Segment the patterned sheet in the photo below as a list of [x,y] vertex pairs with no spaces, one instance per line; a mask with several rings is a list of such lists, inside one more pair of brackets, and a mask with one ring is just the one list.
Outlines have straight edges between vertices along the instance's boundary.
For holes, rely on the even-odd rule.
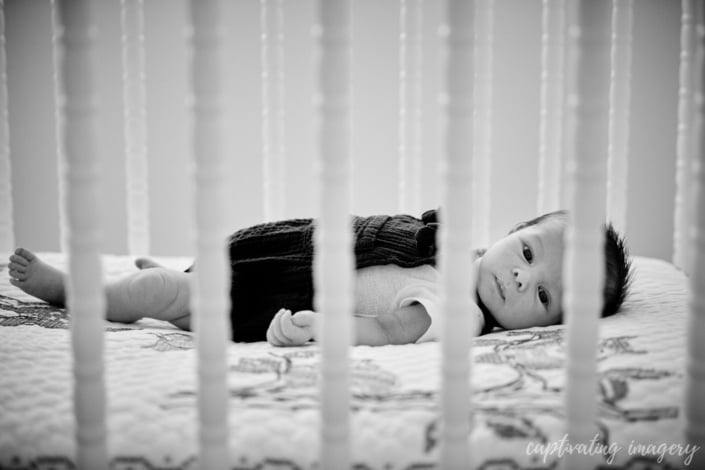
[[[581,447],[566,441],[562,403],[564,389],[565,339],[563,326],[494,333],[473,340],[473,431],[470,439],[476,468],[555,469],[560,457],[570,451],[593,455],[596,463],[607,468],[688,468],[694,453],[682,437],[686,290],[686,278],[667,262],[637,257],[632,294],[622,314],[601,321],[598,358],[599,382],[595,392],[599,411],[594,427],[595,438]],[[144,320],[134,325],[106,324],[105,342],[110,468],[121,469],[197,469],[195,348],[193,335],[160,322]],[[74,468],[71,363],[67,313],[35,300],[7,283],[7,265],[0,265],[0,469]],[[228,346],[231,469],[317,469],[319,419],[317,388],[318,347],[278,348],[260,343]],[[439,344],[432,344],[354,348],[352,355],[352,455],[356,469],[422,469],[439,467]],[[127,257],[105,257],[106,276],[116,276],[134,269]],[[52,264],[62,265],[61,255],[43,255]],[[186,267],[189,260],[165,260],[177,267]]]

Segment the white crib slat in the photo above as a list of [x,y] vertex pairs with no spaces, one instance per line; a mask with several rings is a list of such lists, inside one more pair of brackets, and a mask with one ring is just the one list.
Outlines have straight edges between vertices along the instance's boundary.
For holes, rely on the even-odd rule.
[[688,228],[691,203],[690,198],[692,182],[691,168],[693,159],[695,135],[693,128],[694,124],[694,112],[696,77],[697,69],[695,53],[697,31],[695,11],[698,4],[703,4],[698,0],[682,0],[679,85],[678,121],[676,169],[676,191],[674,213],[674,228],[673,263],[687,273],[690,273],[690,246],[688,238]]
[[562,0],[542,0],[542,31],[540,113],[539,138],[538,187],[537,209],[539,214],[562,209],[562,187],[564,128],[564,118],[565,69],[566,3]]
[[126,180],[128,251],[133,256],[150,254],[149,213],[147,143],[144,26],[143,0],[122,0],[121,5],[123,84],[125,149],[126,157]]
[[199,389],[198,396],[200,435],[199,468],[228,468],[228,409],[226,349],[231,330],[229,322],[229,268],[225,243],[226,231],[223,223],[225,202],[223,80],[223,22],[224,2],[220,0],[190,0],[190,25],[192,29],[190,40],[193,119],[193,146],[196,184],[195,201],[197,267],[193,274],[192,307],[197,340]]
[[[53,68],[55,119],[55,130],[57,161],[57,186],[59,197],[58,206],[59,220],[61,224],[67,218],[63,196],[65,194],[64,183],[65,166],[63,121],[62,108],[63,92],[61,88],[60,70],[62,69],[62,53],[61,36],[63,29],[59,15],[57,0],[51,0],[52,10],[52,42],[53,48],[52,52]],[[60,245],[62,253],[68,251],[65,230],[60,229]]]
[[629,145],[629,128],[631,92],[632,36],[634,0],[612,0],[613,5],[612,12],[611,80],[610,87],[609,139],[607,186],[607,218],[623,233],[626,229],[627,205],[627,185]]
[[442,421],[441,468],[460,469],[471,468],[469,447],[470,417],[470,366],[469,355],[471,343],[471,300],[467,293],[475,290],[472,244],[472,212],[466,209],[472,206],[472,163],[474,124],[473,115],[474,71],[474,32],[475,2],[464,0],[448,0],[446,4],[447,23],[446,38],[446,94],[442,100],[446,108],[446,126],[443,175],[444,189],[439,263],[441,308],[444,321],[441,345],[443,358],[441,397]]
[[284,60],[284,17],[283,0],[261,0],[261,43],[262,65],[262,133],[264,212],[265,220],[278,220],[284,217],[286,203],[285,192],[286,153],[285,149]]
[[314,268],[315,302],[316,310],[322,313],[320,333],[321,361],[321,435],[319,468],[350,468],[349,365],[349,348],[351,340],[351,330],[353,279],[352,230],[350,224],[350,164],[350,111],[350,65],[351,61],[350,38],[351,0],[318,0],[319,24],[317,30],[319,49],[318,73],[319,77],[318,89],[320,189],[320,216],[316,230]]
[[476,0],[475,31],[475,120],[473,162],[473,217],[483,223],[473,224],[473,241],[475,246],[486,247],[490,245],[491,208],[490,185],[492,170],[492,140],[493,98],[494,20],[494,0]]
[[14,235],[11,176],[10,141],[7,77],[4,5],[4,0],[0,0],[0,255],[6,260],[7,254],[11,253],[15,246]]
[[62,199],[65,217],[61,222],[68,253],[67,302],[71,317],[71,337],[74,360],[74,409],[76,424],[77,454],[77,468],[107,468],[106,423],[106,394],[104,380],[103,352],[104,348],[103,321],[105,314],[105,302],[102,284],[102,271],[99,253],[100,235],[99,212],[99,163],[95,124],[96,108],[96,94],[93,81],[95,28],[91,17],[90,0],[58,1],[55,5],[56,48],[61,59],[58,63],[57,80],[60,143],[64,149],[58,153],[64,157],[64,179]]
[[[569,88],[575,92],[569,99],[569,115],[575,126],[569,148],[568,178],[572,181],[569,195],[571,220],[566,239],[564,308],[567,322],[567,381],[566,394],[567,431],[570,444],[587,443],[595,436],[596,359],[598,320],[602,307],[602,291],[604,280],[604,232],[602,226],[605,219],[605,178],[608,143],[608,125],[610,61],[610,24],[611,6],[608,1],[580,0],[577,5],[577,24],[571,29],[569,53],[574,54],[570,63],[575,67],[569,74],[576,82]],[[564,462],[565,468],[593,468],[595,456],[580,454],[567,455]]]
[[399,117],[399,210],[404,213],[419,214],[422,210],[421,203],[422,123],[423,37],[423,0],[400,0],[400,57],[399,98],[400,102]]
[[705,464],[705,457],[701,452],[705,447],[705,405],[702,400],[705,395],[705,344],[702,340],[705,336],[705,85],[701,77],[705,77],[705,38],[703,28],[705,17],[705,9],[701,1],[695,10],[696,22],[699,28],[694,50],[698,77],[693,90],[695,97],[694,118],[694,131],[692,166],[692,211],[690,217],[689,241],[691,245],[692,261],[690,279],[688,333],[687,343],[685,408],[686,418],[685,436],[689,444],[698,446],[702,450],[694,455],[693,468],[702,468]]

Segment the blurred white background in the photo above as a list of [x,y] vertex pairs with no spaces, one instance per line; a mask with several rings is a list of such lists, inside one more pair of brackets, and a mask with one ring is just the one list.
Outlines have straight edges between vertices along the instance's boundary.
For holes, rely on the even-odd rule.
[[[680,4],[672,0],[641,0],[635,3],[631,142],[626,235],[632,254],[670,259],[672,250],[674,171],[675,165]],[[14,206],[17,243],[34,250],[53,251],[60,250],[50,7],[49,0],[5,0]],[[193,245],[192,169],[187,109],[188,57],[185,42],[185,2],[178,0],[145,0],[148,115],[152,249],[154,255],[192,255]],[[500,237],[517,222],[536,216],[540,57],[541,0],[496,0],[495,110],[493,119],[494,153],[491,192],[493,215],[489,223],[492,237]],[[399,59],[399,2],[395,0],[354,0],[353,5],[353,139],[354,177],[353,212],[361,215],[397,212],[397,163]],[[254,0],[228,2],[229,161],[231,172],[229,224],[234,229],[263,221],[261,150],[261,111],[259,2]],[[316,81],[314,44],[310,30],[315,18],[313,0],[285,0],[287,155],[286,216],[309,217],[317,214],[315,168],[316,146],[313,95]],[[103,197],[104,252],[126,254],[126,228],[120,14],[118,0],[97,0],[93,11],[98,29],[96,80],[101,91],[99,123]],[[421,195],[424,207],[433,208],[440,204],[437,164],[440,160],[442,123],[438,98],[442,84],[443,62],[438,30],[442,14],[439,0],[425,0],[424,59],[423,153],[425,181]]]

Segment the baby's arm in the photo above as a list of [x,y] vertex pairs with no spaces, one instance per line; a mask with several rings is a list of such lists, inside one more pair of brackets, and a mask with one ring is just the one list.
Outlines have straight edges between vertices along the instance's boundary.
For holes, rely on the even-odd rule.
[[[355,343],[359,345],[369,345],[374,346],[390,344],[401,344],[414,343],[429,327],[431,320],[421,304],[414,304],[402,307],[392,312],[375,317],[363,316],[354,316]],[[272,320],[267,331],[267,339],[270,344],[277,346],[294,346],[301,345],[315,338],[318,313],[306,310],[292,314],[291,310],[281,309]]]
[[[390,344],[404,344],[415,343],[429,328],[431,324],[431,318],[421,303],[414,303],[379,316],[354,316],[355,344],[360,345],[380,346]],[[293,346],[302,345],[315,338],[317,330],[318,313],[309,310],[301,311],[292,314],[291,310],[281,309],[274,317],[267,331],[267,341],[274,346]],[[470,336],[479,336],[484,326],[484,318],[480,309],[475,303],[470,303]]]
[[431,325],[431,319],[422,304],[417,303],[397,308],[389,313],[374,317],[355,316],[355,332],[356,344],[361,345],[379,346],[390,344],[404,344],[415,343]]

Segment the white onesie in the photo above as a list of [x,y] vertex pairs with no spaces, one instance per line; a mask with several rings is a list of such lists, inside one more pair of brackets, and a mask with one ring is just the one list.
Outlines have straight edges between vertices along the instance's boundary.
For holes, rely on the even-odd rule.
[[430,265],[424,265],[413,268],[402,268],[392,264],[363,268],[356,271],[357,275],[355,287],[355,313],[364,316],[377,316],[419,302],[425,309],[431,319],[431,323],[428,329],[416,342],[432,341],[440,339],[440,320],[438,290],[438,271]]

